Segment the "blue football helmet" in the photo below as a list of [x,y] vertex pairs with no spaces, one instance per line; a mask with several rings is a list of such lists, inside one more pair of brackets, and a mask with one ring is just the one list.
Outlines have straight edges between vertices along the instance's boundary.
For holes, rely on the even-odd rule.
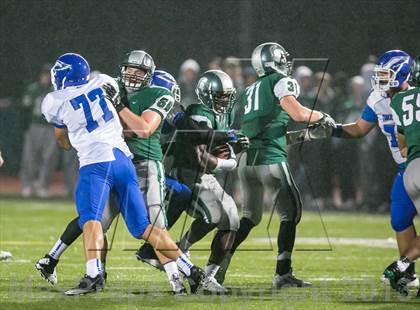
[[60,56],[57,60],[54,65],[51,69],[51,81],[53,85],[55,90],[59,90],[71,86],[76,86],[84,84],[89,81],[90,72],[90,68],[88,62],[80,55],[73,53],[67,53]]
[[372,85],[375,90],[382,91],[387,91],[391,88],[400,88],[404,82],[406,82],[410,77],[410,69],[413,61],[409,54],[401,50],[391,50],[384,53],[379,59],[377,64],[374,69],[374,73],[372,77]]
[[173,94],[174,98],[177,102],[181,102],[181,94],[180,89],[174,77],[169,73],[165,71],[161,70],[155,70],[152,79],[151,85],[153,86],[157,86],[162,87],[167,89]]

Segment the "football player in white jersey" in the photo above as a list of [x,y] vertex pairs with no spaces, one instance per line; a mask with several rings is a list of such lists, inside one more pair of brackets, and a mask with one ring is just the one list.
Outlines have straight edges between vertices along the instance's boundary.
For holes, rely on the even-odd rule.
[[[417,213],[413,203],[409,197],[404,187],[403,178],[406,158],[405,157],[406,150],[400,151],[397,138],[398,135],[397,128],[390,105],[392,96],[398,92],[409,87],[408,80],[410,76],[411,57],[406,52],[399,50],[392,50],[384,53],[379,59],[372,78],[372,89],[368,96],[366,106],[361,116],[356,122],[347,124],[337,124],[337,127],[332,129],[332,136],[340,138],[360,138],[366,136],[377,124],[387,139],[391,153],[399,169],[394,182],[391,192],[391,224],[396,233],[396,237],[400,254],[404,253],[416,236],[416,231],[413,223],[413,219]],[[418,286],[419,282],[415,274],[414,263],[410,266],[411,282],[411,286]],[[384,283],[387,280],[383,278]]]
[[[59,146],[68,150],[72,145],[77,151],[80,164],[80,174],[75,197],[80,227],[83,231],[86,265],[86,274],[75,288],[66,291],[66,295],[80,295],[101,290],[105,284],[101,270],[100,253],[103,247],[103,237],[101,221],[103,211],[111,190],[115,192],[122,215],[131,234],[136,238],[144,238],[162,254],[176,262],[179,269],[198,286],[202,282],[204,275],[203,271],[194,265],[177,247],[167,232],[151,225],[137,181],[135,169],[131,161],[132,156],[123,139],[121,126],[117,112],[123,108],[118,96],[112,101],[105,99],[104,86],[118,90],[118,86],[112,78],[102,74],[90,80],[90,69],[86,60],[78,54],[68,53],[59,57],[51,70],[51,76],[55,91],[48,94],[42,102],[42,113],[47,121],[55,126],[55,133]],[[147,121],[142,119],[142,124],[147,128]]]

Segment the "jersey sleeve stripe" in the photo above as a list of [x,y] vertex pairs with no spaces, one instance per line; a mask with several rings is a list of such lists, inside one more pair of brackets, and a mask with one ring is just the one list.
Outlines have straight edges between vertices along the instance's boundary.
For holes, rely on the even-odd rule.
[[375,123],[379,120],[378,119],[377,115],[373,109],[368,105],[367,104],[364,110],[363,110],[361,118],[364,120],[368,122]]

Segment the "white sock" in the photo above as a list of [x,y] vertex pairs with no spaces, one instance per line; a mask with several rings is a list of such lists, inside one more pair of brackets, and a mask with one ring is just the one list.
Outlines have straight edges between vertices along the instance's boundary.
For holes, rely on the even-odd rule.
[[169,280],[170,282],[174,277],[179,277],[179,273],[177,265],[175,261],[171,261],[163,265],[163,269],[164,268],[166,273]]
[[221,266],[214,264],[210,264],[206,266],[204,270],[207,277],[214,277]]
[[66,250],[67,246],[61,239],[58,239],[54,246],[53,247],[50,251],[48,255],[49,255],[53,258],[57,260],[58,260],[62,253]]
[[178,267],[186,276],[190,276],[191,273],[190,270],[194,265],[188,258],[185,254],[183,254],[177,258],[176,263]]
[[409,263],[408,259],[399,259],[397,262],[397,266],[400,271],[403,272],[410,266],[410,261]]
[[92,260],[88,260],[86,264],[86,274],[91,277],[94,278],[100,273],[101,273],[101,264],[100,259],[90,259]]

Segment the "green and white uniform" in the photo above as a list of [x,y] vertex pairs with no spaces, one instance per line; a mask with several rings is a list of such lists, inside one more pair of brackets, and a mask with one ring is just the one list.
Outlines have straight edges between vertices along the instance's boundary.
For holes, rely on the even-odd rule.
[[391,105],[398,128],[398,131],[404,135],[408,150],[406,163],[407,167],[404,174],[404,185],[418,212],[420,215],[420,87],[415,87],[398,93],[392,98]]
[[244,113],[241,124],[241,131],[250,138],[250,148],[240,157],[239,168],[239,174],[243,204],[243,217],[248,218],[256,225],[261,221],[264,193],[268,191],[273,200],[273,205],[279,213],[282,221],[293,221],[297,223],[300,221],[302,205],[299,192],[294,182],[287,163],[286,136],[289,115],[279,106],[279,99],[291,95],[297,98],[299,94],[299,86],[296,80],[277,73],[273,73],[262,77],[246,89],[242,101],[244,108]]
[[[161,130],[164,120],[174,104],[174,99],[171,93],[167,89],[153,86],[141,89],[130,94],[128,94],[129,108],[133,113],[140,116],[143,112],[150,111],[158,113],[161,117],[161,123],[154,133],[147,138],[141,138],[134,134],[134,136],[126,139],[126,142],[130,150],[134,155],[133,163],[136,169],[138,181],[141,190],[144,195],[145,202],[148,209],[149,217],[151,224],[161,228],[166,228],[167,224],[164,205],[165,197],[165,174],[162,162],[163,156],[160,141]],[[111,210],[104,212],[102,223],[105,231],[109,227],[118,210],[115,210],[115,206],[111,206]],[[108,221],[108,214],[111,216]]]
[[[188,138],[188,134],[178,133],[175,156],[175,164],[177,168],[177,179],[188,186],[193,190],[193,197],[192,206],[186,211],[195,218],[200,217],[210,224],[215,224],[219,230],[226,230],[237,231],[239,227],[239,217],[236,205],[232,197],[226,193],[213,174],[205,171],[201,168],[197,160],[194,146]],[[193,104],[188,107],[186,111],[186,116],[197,122],[205,122],[208,127],[216,130],[225,131],[229,130],[233,120],[232,114],[215,114],[210,108],[203,104]],[[235,158],[234,153],[231,158]]]

